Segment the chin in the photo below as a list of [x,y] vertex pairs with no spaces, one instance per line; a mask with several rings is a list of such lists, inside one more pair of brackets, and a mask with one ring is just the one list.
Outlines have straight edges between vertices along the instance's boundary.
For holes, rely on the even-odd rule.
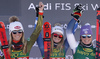
[[60,42],[56,42],[54,43],[58,43]]
[[91,44],[89,43],[84,43],[87,44]]

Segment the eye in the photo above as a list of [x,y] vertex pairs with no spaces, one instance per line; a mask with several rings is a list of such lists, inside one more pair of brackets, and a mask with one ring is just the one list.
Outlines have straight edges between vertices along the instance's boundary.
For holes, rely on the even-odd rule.
[[59,36],[58,35],[54,33],[53,36],[55,37]]

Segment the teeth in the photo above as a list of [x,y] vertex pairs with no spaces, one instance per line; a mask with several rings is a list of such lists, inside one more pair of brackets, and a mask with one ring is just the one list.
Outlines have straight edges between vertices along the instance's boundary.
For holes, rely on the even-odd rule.
[[18,37],[20,36],[15,36]]
[[21,36],[16,36],[18,38]]
[[57,39],[54,40],[57,41]]

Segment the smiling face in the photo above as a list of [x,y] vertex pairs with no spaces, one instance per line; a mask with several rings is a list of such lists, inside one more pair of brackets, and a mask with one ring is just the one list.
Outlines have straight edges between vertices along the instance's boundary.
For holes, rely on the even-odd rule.
[[54,32],[53,35],[53,41],[56,43],[58,43],[62,40],[63,36],[60,32]]
[[12,30],[12,34],[11,32],[13,39],[14,40],[19,41],[20,40],[22,36],[22,32],[24,31],[21,30],[14,30],[13,32]]
[[90,44],[92,41],[92,35],[86,34],[85,35],[81,35],[81,39],[84,44]]

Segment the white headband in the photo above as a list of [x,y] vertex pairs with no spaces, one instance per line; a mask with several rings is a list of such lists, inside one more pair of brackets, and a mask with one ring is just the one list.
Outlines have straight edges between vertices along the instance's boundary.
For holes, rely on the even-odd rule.
[[64,31],[62,27],[58,26],[54,26],[56,27],[52,27],[52,33],[56,32],[60,32],[63,36],[64,35]]
[[12,31],[15,30],[22,30],[24,33],[24,31],[23,27],[21,23],[17,21],[10,23],[9,26],[9,33],[10,35]]

